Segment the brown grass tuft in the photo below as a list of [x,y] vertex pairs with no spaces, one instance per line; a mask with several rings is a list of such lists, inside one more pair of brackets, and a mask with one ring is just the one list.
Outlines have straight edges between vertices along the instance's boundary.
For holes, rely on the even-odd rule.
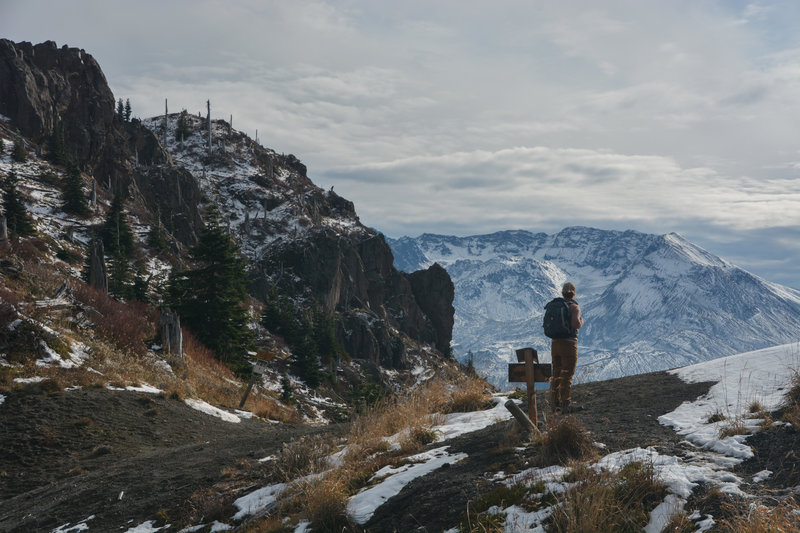
[[572,460],[590,460],[597,457],[597,451],[590,434],[587,429],[579,424],[577,418],[571,416],[555,418],[555,425],[549,428],[542,436],[542,458],[545,464],[565,464]]
[[443,412],[447,413],[458,412],[469,412],[486,409],[492,406],[491,395],[489,386],[485,379],[477,377],[470,377],[455,384],[451,399],[446,406]]
[[734,517],[722,520],[719,522],[717,531],[724,533],[737,533],[741,532],[756,533],[800,533],[800,507],[795,503],[786,502],[774,507],[769,507],[757,505],[748,507],[745,513],[741,515],[741,510],[737,508]]
[[666,494],[666,487],[658,481],[652,465],[634,462],[626,465],[616,472],[604,471],[600,473],[590,468],[583,469],[580,473],[584,477],[562,495],[557,496],[558,505],[554,506],[548,530],[557,532],[638,533],[649,521],[649,514],[663,499]]
[[345,471],[338,471],[319,480],[311,481],[303,484],[300,498],[306,517],[311,523],[311,530],[322,532],[334,532],[357,531],[347,513],[347,504],[349,495],[346,489],[349,473]]
[[328,467],[328,457],[334,449],[330,438],[323,435],[314,435],[312,436],[304,436],[299,439],[283,444],[282,449],[276,454],[275,459],[271,464],[273,471],[273,476],[276,480],[287,482],[307,475],[321,472]]

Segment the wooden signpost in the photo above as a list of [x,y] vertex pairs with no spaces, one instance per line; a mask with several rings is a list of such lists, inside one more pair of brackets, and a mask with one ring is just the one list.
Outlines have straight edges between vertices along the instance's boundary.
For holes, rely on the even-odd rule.
[[261,378],[267,370],[267,361],[260,359],[256,359],[248,385],[241,400],[239,405],[239,409],[243,408],[256,379]]
[[538,415],[535,388],[535,382],[549,382],[552,372],[552,364],[540,364],[538,361],[538,354],[536,350],[529,347],[516,350],[516,353],[519,363],[509,363],[508,376],[508,381],[512,383],[526,383],[527,393],[527,415],[533,422],[538,429]]

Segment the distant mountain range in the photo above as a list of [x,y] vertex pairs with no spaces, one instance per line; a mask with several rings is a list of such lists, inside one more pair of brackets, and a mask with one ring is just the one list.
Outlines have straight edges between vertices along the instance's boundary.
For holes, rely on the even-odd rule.
[[561,286],[567,279],[577,284],[579,301],[586,323],[580,334],[578,380],[598,380],[677,367],[765,347],[797,341],[800,336],[800,291],[764,280],[700,248],[677,234],[655,235],[631,231],[609,231],[584,227],[569,227],[553,235],[523,231],[504,231],[487,235],[464,237],[424,234],[416,238],[387,239],[394,254],[396,268],[409,272],[438,263],[448,271],[455,285],[455,325],[453,333],[454,353],[459,360],[466,361],[471,353],[477,370],[499,386],[508,388],[506,363],[513,358],[513,349],[533,345],[544,359],[549,361],[549,341],[542,332],[541,323],[544,304],[558,294]]

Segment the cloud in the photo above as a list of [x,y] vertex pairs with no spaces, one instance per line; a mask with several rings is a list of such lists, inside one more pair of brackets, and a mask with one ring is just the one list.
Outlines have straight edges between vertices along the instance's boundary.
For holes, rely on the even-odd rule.
[[[205,101],[211,99],[213,117],[233,117],[235,126],[280,152],[294,153],[308,165],[310,178],[353,200],[364,221],[390,234],[425,232],[480,233],[513,227],[554,230],[571,223],[662,232],[688,228],[699,239],[724,236],[719,227],[749,235],[798,225],[798,152],[800,100],[800,3],[784,0],[749,2],[647,2],[578,0],[567,2],[444,0],[257,1],[187,0],[141,2],[6,0],[0,10],[0,36],[37,42],[49,39],[86,49],[98,59],[116,96],[131,99],[136,116],[161,114],[166,97],[172,110],[205,111]],[[737,256],[747,257],[747,245],[738,240]],[[783,241],[770,241],[791,256]]]
[[[356,202],[363,217],[371,221],[379,220],[389,233],[403,233],[407,220],[416,225],[428,223],[433,229],[445,216],[472,232],[501,221],[508,227],[528,227],[581,224],[602,219],[613,224],[629,223],[635,226],[674,226],[686,220],[744,230],[800,224],[800,180],[732,178],[703,167],[683,168],[673,159],[660,156],[625,155],[607,151],[537,147],[518,147],[494,152],[485,151],[461,152],[437,156],[416,156],[400,160],[349,167],[327,172],[326,179],[341,186]],[[397,214],[387,213],[382,206],[389,197]]]

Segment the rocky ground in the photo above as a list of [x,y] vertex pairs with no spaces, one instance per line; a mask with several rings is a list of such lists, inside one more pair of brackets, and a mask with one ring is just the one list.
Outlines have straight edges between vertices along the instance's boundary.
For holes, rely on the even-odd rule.
[[[188,522],[199,505],[209,506],[202,496],[227,484],[233,493],[241,495],[265,484],[257,459],[276,453],[283,443],[310,433],[327,432],[335,436],[343,431],[343,426],[309,427],[272,424],[251,419],[235,425],[193,410],[180,401],[159,395],[101,389],[49,391],[35,386],[8,394],[0,409],[0,532],[46,531],[85,520],[90,531],[124,531],[149,519],[158,524]],[[450,446],[449,453],[465,452],[468,458],[416,480],[380,508],[364,528],[369,531],[443,531],[463,519],[469,503],[492,487],[494,473],[519,471],[537,464],[537,447],[526,446],[510,421],[442,443]],[[669,374],[662,372],[576,386],[573,397],[584,409],[574,415],[609,452],[640,446],[654,446],[662,454],[684,456],[690,446],[670,429],[658,423],[658,416],[705,393],[711,384],[687,384]],[[748,441],[756,450],[755,458],[737,467],[742,473],[754,473],[768,468],[777,473],[759,490],[782,491],[800,484],[800,474],[794,454],[800,442],[797,432],[783,425],[754,436]],[[540,392],[539,404],[547,414],[547,396]]]

